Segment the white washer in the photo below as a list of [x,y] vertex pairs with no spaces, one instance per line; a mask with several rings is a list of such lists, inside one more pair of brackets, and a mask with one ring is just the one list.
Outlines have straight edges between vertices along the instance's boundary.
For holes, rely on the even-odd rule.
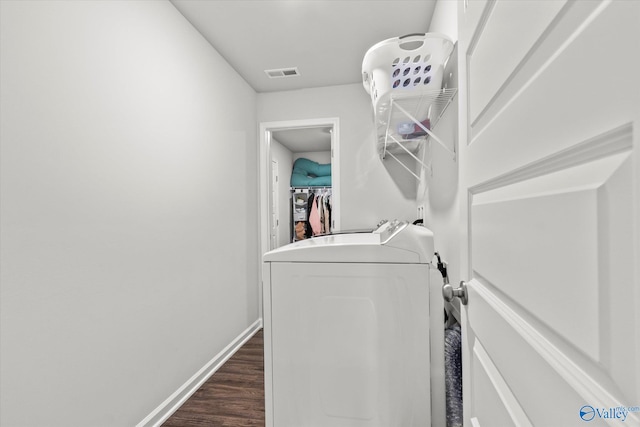
[[444,425],[443,304],[441,296],[430,298],[430,294],[440,295],[440,288],[429,289],[437,273],[430,263],[434,255],[433,234],[426,228],[395,221],[386,223],[371,233],[341,234],[309,239],[285,246],[264,255],[263,285],[265,360],[265,411],[267,427],[396,427]]

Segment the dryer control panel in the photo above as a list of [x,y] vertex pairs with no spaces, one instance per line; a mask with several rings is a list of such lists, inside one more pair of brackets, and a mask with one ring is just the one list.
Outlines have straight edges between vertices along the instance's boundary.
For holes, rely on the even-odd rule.
[[380,234],[380,243],[385,244],[394,237],[405,228],[410,224],[407,221],[393,220],[391,221],[384,221],[379,224],[377,229],[372,232],[375,234]]

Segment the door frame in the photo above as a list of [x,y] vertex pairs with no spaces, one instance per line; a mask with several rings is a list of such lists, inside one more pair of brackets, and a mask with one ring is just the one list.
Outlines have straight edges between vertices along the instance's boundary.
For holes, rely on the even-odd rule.
[[[273,202],[280,198],[279,189],[277,183],[279,179],[279,162],[277,159],[271,158],[271,170],[270,177],[271,175],[270,189],[271,187],[270,195],[272,203],[271,208],[271,218],[275,217],[275,224],[270,220],[270,227],[269,231],[271,235],[270,238],[270,242],[273,242],[273,247],[279,247],[279,228],[280,208],[278,204]],[[275,237],[272,241],[271,237]]]
[[279,121],[263,122],[259,123],[259,180],[260,202],[259,245],[260,249],[259,258],[259,270],[260,282],[259,297],[260,317],[262,317],[262,255],[270,250],[271,215],[273,208],[270,201],[271,183],[271,135],[273,131],[308,128],[327,127],[331,128],[331,154],[332,176],[332,197],[333,201],[332,216],[333,231],[340,231],[340,181],[339,174],[340,170],[339,127],[339,118],[333,117],[331,118],[319,118]]

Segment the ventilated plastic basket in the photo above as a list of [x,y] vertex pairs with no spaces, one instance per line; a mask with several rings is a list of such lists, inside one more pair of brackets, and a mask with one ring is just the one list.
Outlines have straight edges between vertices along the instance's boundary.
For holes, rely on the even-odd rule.
[[422,93],[441,89],[445,64],[453,49],[453,43],[450,38],[443,34],[434,33],[412,34],[385,40],[371,47],[364,56],[362,67],[363,84],[366,91],[370,94],[375,112],[379,112],[380,103],[386,103],[392,94],[420,95]]

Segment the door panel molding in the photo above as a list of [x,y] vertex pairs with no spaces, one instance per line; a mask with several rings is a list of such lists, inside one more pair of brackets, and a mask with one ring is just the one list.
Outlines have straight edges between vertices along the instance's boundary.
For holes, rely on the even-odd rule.
[[[469,100],[467,107],[469,122],[467,143],[472,144],[499,117],[523,96],[538,87],[544,87],[543,91],[550,87],[545,78],[558,62],[565,62],[569,51],[593,51],[593,55],[583,56],[584,63],[576,62],[571,70],[567,69],[567,76],[558,76],[558,82],[562,82],[566,86],[548,93],[556,93],[558,97],[567,97],[569,92],[575,88],[582,88],[583,92],[597,86],[597,77],[589,71],[601,64],[611,62],[605,59],[611,56],[609,42],[604,40],[598,44],[589,39],[588,33],[593,27],[597,27],[608,8],[610,1],[597,2],[589,1],[569,1],[558,12],[521,60],[479,112],[474,113],[471,109],[473,101],[473,88],[471,84],[472,64],[469,64],[469,73],[467,73],[467,89]],[[588,75],[590,79],[586,84],[578,84],[575,79],[579,80],[582,75]],[[536,114],[530,118],[544,126],[544,121]],[[555,99],[547,98],[547,106],[553,105]],[[467,58],[468,62],[478,61],[479,58]],[[540,2],[543,8],[546,2]]]
[[[585,404],[600,408],[627,407],[630,403],[608,391],[617,388],[611,381],[601,376],[595,377],[576,363],[570,352],[562,350],[548,339],[530,320],[522,316],[480,280],[474,279],[469,282],[470,302],[468,312],[469,321],[473,323],[477,338],[481,341],[486,352],[492,355],[492,361],[518,399],[525,413],[544,417],[551,416],[550,411],[555,413],[553,420],[531,419],[534,425],[582,425],[577,411]],[[548,400],[536,398],[536,393],[545,393],[548,397],[556,394],[563,397],[556,400],[560,402],[573,401],[571,407],[540,409],[540,405],[548,406]],[[523,366],[536,371],[538,384],[529,384],[527,370]],[[627,419],[629,426],[640,422],[639,413],[629,413]],[[502,346],[506,340],[510,345],[509,352],[495,346]],[[598,368],[592,366],[588,366],[591,374]]]
[[495,7],[497,0],[487,0],[483,9],[480,15],[479,20],[474,32],[469,41],[467,50],[466,55],[468,59],[472,58],[479,43],[481,37],[488,22],[494,7]]
[[[494,286],[510,296],[538,318],[542,319],[596,362],[600,360],[601,331],[598,326],[601,309],[599,297],[597,219],[596,211],[597,196],[593,190],[478,204],[473,203],[471,215],[471,254],[474,276],[482,276]],[[566,308],[568,300],[573,303],[571,318],[576,321],[568,322]],[[575,294],[579,282],[579,294]],[[577,247],[575,242],[582,242]]]
[[[519,425],[515,416],[506,411],[508,396],[501,394],[505,384],[532,425],[583,426],[588,404],[602,425],[617,425],[622,421],[605,417],[603,411],[632,407],[624,424],[640,426],[640,329],[638,280],[640,276],[640,179],[638,65],[639,33],[640,2],[614,0],[545,2],[524,0],[536,13],[529,24],[522,12],[510,23],[505,0],[477,0],[458,4],[460,84],[459,98],[460,172],[460,277],[468,280],[468,304],[462,307],[465,425]],[[474,410],[473,403],[482,401],[487,409]],[[514,47],[514,60],[501,58]],[[528,25],[521,34],[518,21]],[[485,80],[489,83],[484,89],[477,86]],[[502,37],[515,39],[502,44]],[[489,74],[495,62],[496,75]]]
[[[467,54],[468,68],[474,72],[468,73],[469,107],[469,118],[472,129],[523,67],[534,55],[568,10],[570,5],[565,1],[555,1],[550,3],[518,2],[492,0],[487,3],[479,24],[471,40]],[[494,58],[484,56],[482,47],[498,44],[503,46]],[[519,37],[503,40],[504,33],[512,33],[516,27]],[[488,52],[494,50],[489,48]]]
[[[483,390],[490,389],[496,390],[496,396],[500,401],[505,413],[501,417],[508,418],[514,425],[524,427],[532,427],[532,424],[521,406],[497,368],[480,342],[476,339],[473,346],[473,357],[477,367],[481,367],[486,379],[492,383],[492,387],[483,388]],[[476,416],[479,408],[475,405],[484,406],[479,402],[473,402],[474,407],[473,411]],[[496,405],[485,405],[489,408],[495,408]],[[477,375],[480,373],[477,368],[473,371]],[[496,422],[493,418],[491,422]],[[483,396],[475,396],[478,398]]]
[[[635,399],[634,389],[639,373],[630,368],[639,355],[628,335],[638,333],[633,315],[635,309],[633,300],[619,295],[628,295],[634,282],[634,272],[628,267],[634,264],[633,235],[628,231],[634,229],[633,205],[633,125],[627,123],[554,154],[472,187],[468,188],[468,205],[469,258],[474,276],[515,310],[527,316],[541,334],[561,347],[588,372],[629,399]],[[621,333],[621,324],[627,332]],[[619,362],[626,359],[631,363]]]
[[628,122],[559,151],[495,177],[469,187],[469,192],[474,195],[545,175],[597,160],[623,152],[631,150],[633,145],[633,124]]

